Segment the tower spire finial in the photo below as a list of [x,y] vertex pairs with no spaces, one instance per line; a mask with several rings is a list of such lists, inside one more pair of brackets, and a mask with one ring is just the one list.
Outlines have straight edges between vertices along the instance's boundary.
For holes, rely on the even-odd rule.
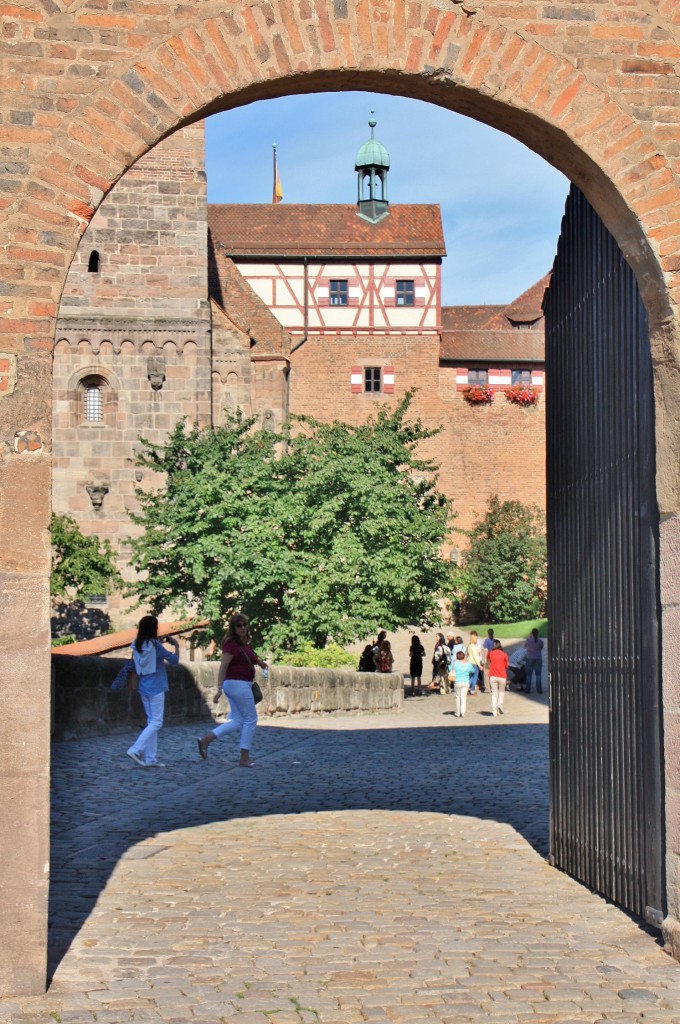
[[368,123],[371,131],[370,138],[359,150],[355,162],[355,169],[358,173],[358,215],[365,220],[375,223],[387,216],[389,204],[387,198],[387,175],[390,165],[390,157],[384,146],[374,138],[374,130],[377,123],[374,110],[371,110]]

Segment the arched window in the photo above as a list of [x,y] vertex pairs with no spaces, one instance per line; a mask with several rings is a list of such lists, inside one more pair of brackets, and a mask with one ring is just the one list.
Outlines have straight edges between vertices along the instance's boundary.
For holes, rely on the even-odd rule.
[[120,382],[116,375],[109,367],[93,364],[86,367],[82,367],[73,374],[68,384],[69,412],[69,422],[72,427],[94,427],[100,429],[115,425],[116,420],[120,387]]
[[99,422],[103,421],[103,405],[102,382],[95,379],[91,378],[84,382],[84,408],[85,420],[88,422]]
[[99,273],[100,267],[100,255],[97,250],[93,250],[90,254],[88,264],[88,273]]

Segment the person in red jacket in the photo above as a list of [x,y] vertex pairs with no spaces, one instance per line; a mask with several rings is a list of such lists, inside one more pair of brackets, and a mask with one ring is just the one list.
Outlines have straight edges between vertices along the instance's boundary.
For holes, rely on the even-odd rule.
[[504,713],[503,707],[507,676],[508,656],[503,650],[499,640],[494,639],[492,648],[488,653],[488,661],[491,696],[491,705],[493,717]]

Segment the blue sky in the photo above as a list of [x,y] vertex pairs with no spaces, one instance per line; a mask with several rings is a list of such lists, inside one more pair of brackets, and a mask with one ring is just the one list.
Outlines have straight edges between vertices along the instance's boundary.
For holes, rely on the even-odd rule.
[[542,277],[552,265],[569,183],[562,174],[516,140],[481,123],[420,101],[377,94],[345,92],[294,96],[262,101],[211,117],[206,124],[206,150],[209,202],[271,202],[272,189],[272,142],[276,142],[284,203],[355,203],[357,187],[354,160],[357,150],[370,136],[368,120],[373,109],[377,120],[375,136],[391,154],[387,196],[391,203],[440,203],[448,255],[443,264],[443,304],[508,303]]

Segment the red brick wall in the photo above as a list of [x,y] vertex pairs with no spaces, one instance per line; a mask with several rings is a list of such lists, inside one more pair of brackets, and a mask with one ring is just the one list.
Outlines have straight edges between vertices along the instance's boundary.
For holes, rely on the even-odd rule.
[[[353,423],[362,423],[380,402],[401,400],[408,389],[417,389],[411,411],[429,429],[441,429],[438,436],[423,443],[422,452],[442,466],[439,487],[452,499],[458,530],[469,529],[484,513],[489,496],[497,492],[503,500],[516,499],[545,508],[545,408],[543,395],[536,407],[525,409],[511,404],[498,392],[491,406],[470,406],[456,387],[456,368],[439,368],[439,340],[430,336],[350,339],[312,336],[292,357],[290,402],[292,413],[302,413],[327,421],[337,418]],[[361,365],[393,366],[395,371],[395,391],[393,396],[350,392],[350,368]],[[454,534],[451,541],[456,547],[465,545],[465,537]]]

